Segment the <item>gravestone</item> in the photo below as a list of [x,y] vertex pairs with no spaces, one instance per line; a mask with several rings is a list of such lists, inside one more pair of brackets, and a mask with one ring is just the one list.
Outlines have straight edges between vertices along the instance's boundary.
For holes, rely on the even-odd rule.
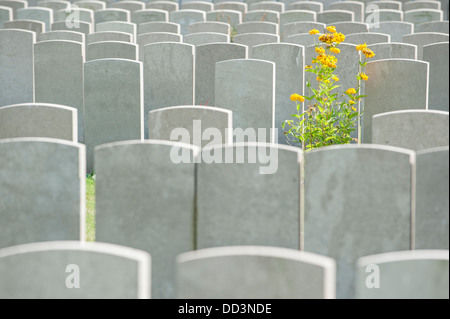
[[279,24],[280,16],[280,12],[271,10],[251,10],[253,11],[248,11],[244,17],[243,18],[243,22],[257,21],[266,22],[270,22],[274,23]]
[[304,247],[305,251],[327,256],[337,261],[337,298],[342,299],[355,298],[355,262],[361,256],[392,251],[411,249],[411,177],[414,152],[398,148],[376,145],[341,145],[321,148],[305,153],[305,177]]
[[0,73],[0,107],[2,106],[23,103],[30,103],[34,102],[35,94],[33,74],[34,62],[33,56],[34,52],[34,44],[36,40],[36,36],[34,32],[23,30],[6,30],[0,30],[0,70],[2,70]]
[[0,217],[2,221],[0,225],[0,248],[21,244],[44,241],[63,240],[85,240],[85,172],[84,159],[85,149],[84,145],[58,139],[38,138],[15,138],[0,140]]
[[16,13],[17,13],[17,20],[34,20],[42,22],[44,22],[45,26],[45,32],[46,32],[50,31],[51,27],[52,22],[53,24],[53,13],[51,9],[47,8],[29,7],[31,8],[28,8],[18,9]]
[[200,22],[194,23],[188,26],[187,27],[187,32],[191,34],[193,33],[204,32],[213,32],[225,34],[229,35],[231,26],[227,23],[215,21],[207,21],[205,22]]
[[429,91],[428,108],[434,110],[449,111],[449,92],[447,88],[449,87],[449,81],[448,77],[449,71],[449,66],[445,58],[449,56],[449,41],[446,42],[434,43],[423,46],[423,54],[422,59],[429,63]]
[[67,26],[66,22],[65,21],[62,21],[58,22],[54,22],[51,27],[52,31],[64,31],[62,30],[74,31],[82,33],[86,36],[91,33],[94,32],[94,28],[92,24],[91,23],[83,22],[78,22],[76,26]]
[[130,12],[128,10],[112,8],[106,8],[108,9],[94,11],[94,15],[95,23],[99,23],[113,21],[117,21],[130,22]]
[[86,50],[86,61],[98,60],[99,59],[120,59],[135,60],[139,60],[138,54],[139,56],[138,45],[126,42],[112,41],[105,41],[103,42],[95,42],[87,45]]
[[120,0],[116,2],[112,2],[110,5],[111,8],[115,8],[122,9],[132,12],[145,9],[145,3],[140,1],[120,1]]
[[416,10],[412,10],[404,12],[404,21],[406,22],[410,22],[416,25],[427,22],[438,21],[443,21],[443,13],[441,10],[427,9],[418,9]]
[[306,10],[313,11],[317,13],[323,11],[323,4],[322,2],[314,1],[294,1],[296,2],[291,2],[287,4],[287,10]]
[[0,285],[9,288],[0,290],[0,297],[7,299],[130,299],[149,299],[151,287],[151,259],[148,253],[127,247],[102,243],[87,243],[75,241],[56,241],[52,242],[34,243],[5,248],[0,250]]
[[49,41],[39,42],[35,44],[34,53],[34,66],[35,98],[36,102],[43,103],[51,103],[74,107],[78,113],[78,142],[84,143],[84,117],[83,80],[84,48],[84,44],[79,42],[57,40],[59,41]]
[[315,45],[315,43],[318,43],[318,36],[313,36],[308,33],[299,33],[301,34],[296,34],[288,36],[285,40],[286,43],[288,43],[300,45],[306,47]]
[[340,22],[350,22],[355,21],[353,12],[345,10],[328,10],[317,13],[316,20],[318,22],[328,24]]
[[200,105],[215,105],[215,71],[216,63],[224,60],[241,59],[247,59],[247,46],[233,43],[212,43],[210,44],[203,45],[196,47],[195,58],[195,104]]
[[416,60],[417,56],[417,46],[411,44],[390,42],[391,43],[379,43],[373,44],[366,46],[377,54],[370,60],[373,61],[385,59],[391,59],[395,58],[400,59],[407,59]]
[[268,33],[258,33],[254,32],[256,33],[248,33],[238,34],[233,37],[233,43],[235,43],[240,44],[248,46],[249,57],[250,55],[251,57],[252,47],[255,47],[253,46],[269,43],[279,43],[281,38],[277,35]]
[[[285,5],[283,2],[269,1],[259,1],[261,2],[256,2],[249,5],[249,10],[247,11],[262,10],[267,10],[280,12],[280,13],[285,11]],[[306,9],[309,10],[311,9]]]
[[218,11],[225,10],[232,10],[241,12],[242,16],[245,15],[248,10],[248,6],[247,3],[235,1],[231,1],[227,0],[227,1],[220,2],[216,2],[214,5],[214,10],[220,10]]
[[431,22],[427,22],[419,24],[415,26],[415,33],[424,32],[433,32],[444,33],[449,34],[449,21],[435,21]]
[[[400,251],[363,257],[358,260],[357,267],[357,284],[358,292],[357,297],[360,299],[449,299],[449,293],[448,275],[449,271],[449,255],[448,250],[422,250],[420,251]],[[378,282],[379,286],[375,288],[367,287],[367,270],[371,271],[376,268],[379,275]]]
[[198,10],[206,12],[213,11],[214,9],[214,5],[215,4],[204,1],[193,1],[185,2],[187,1],[182,1],[180,9],[183,10],[189,10],[193,9],[194,10]]
[[199,33],[187,34],[183,37],[183,42],[189,44],[196,46],[211,43],[220,42],[229,43],[230,39],[229,35],[221,33],[211,32],[197,32]]
[[180,42],[181,44],[183,36],[179,34],[164,32],[151,32],[149,33],[145,33],[138,36],[137,42],[139,46],[139,57],[142,62],[144,58],[144,49],[146,45],[150,44],[168,42]]
[[[232,143],[232,112],[228,110],[215,107],[194,105],[196,106],[177,106],[158,109],[149,112],[149,138],[158,140],[175,141],[179,141],[183,143],[190,144],[200,147]],[[174,136],[177,132],[175,129],[183,133],[187,132],[186,136]],[[209,132],[212,134],[216,134],[221,136],[208,136]]]
[[370,6],[372,6],[371,7],[376,5],[378,9],[387,9],[398,10],[402,10],[402,6],[403,2],[401,1],[395,0],[397,1],[389,1],[384,0],[380,1],[374,1],[366,2],[366,8]]
[[7,29],[17,29],[31,31],[38,35],[41,33],[45,32],[45,23],[39,21],[31,20],[12,20],[14,21],[9,21],[4,23],[4,28]]
[[225,247],[205,249],[182,254],[177,257],[177,298],[197,299],[205,298],[273,299],[330,299],[335,298],[335,261],[326,257],[285,248],[250,246]]
[[146,22],[148,23],[143,23],[139,25],[138,26],[138,35],[146,33],[155,32],[163,32],[179,34],[180,32],[180,25],[176,23],[168,22]]
[[[261,60],[251,59],[236,59],[216,63],[215,76],[215,105],[233,111],[233,128],[240,128],[244,130],[250,128],[255,130],[260,129],[265,129],[266,137],[262,134],[258,134],[258,141],[265,142],[270,142],[274,141],[274,134],[270,129],[274,129],[275,105],[275,87],[276,75],[275,63]],[[248,142],[255,142],[254,138],[249,137]]]
[[[202,149],[202,160],[197,169],[197,249],[224,246],[260,245],[289,248],[300,250],[300,173],[301,149],[288,146],[264,143],[238,143],[231,146],[221,145]],[[211,188],[211,180],[221,181]],[[237,127],[233,126],[235,134]]]
[[[175,257],[181,253],[194,250],[195,246],[194,198],[195,194],[195,170],[194,157],[198,155],[198,149],[194,146],[164,141],[126,141],[126,142],[106,144],[98,147],[95,154],[96,188],[96,237],[98,241],[112,243],[146,251],[152,254],[152,298],[174,298],[175,266]],[[177,150],[187,155],[188,163],[173,163],[171,154]]]
[[351,34],[358,33],[365,33],[369,32],[369,27],[367,23],[357,22],[338,22],[331,25],[335,26],[337,31],[347,36]]
[[4,23],[13,20],[13,12],[12,8],[7,7],[3,6],[0,6],[0,29],[3,29],[4,27]]
[[88,35],[86,39],[86,43],[87,45],[98,42],[112,41],[121,42],[127,42],[131,43],[132,41],[132,35],[128,33],[115,31],[103,31],[101,32],[96,32]]
[[227,23],[231,26],[232,29],[236,27],[238,24],[242,23],[242,18],[243,14],[239,11],[233,10],[212,10],[214,11],[207,12],[206,15],[206,21],[215,21]]
[[91,10],[95,11],[102,10],[106,9],[106,3],[103,1],[88,0],[85,0],[81,1],[75,1],[74,4],[81,8],[91,9]]
[[350,11],[354,13],[354,21],[357,22],[363,22],[365,21],[364,17],[364,9],[365,5],[364,2],[360,1],[349,1],[345,0],[347,1],[341,1],[330,3],[329,8],[331,10],[343,10]]
[[283,43],[278,43],[274,44],[265,44],[253,47],[251,58],[256,59],[270,61],[275,63],[276,67],[275,98],[275,112],[274,117],[275,123],[275,127],[278,133],[278,140],[274,142],[281,144],[288,144],[281,125],[284,121],[292,118],[292,114],[296,113],[296,105],[290,99],[291,94],[296,93],[302,95],[304,94],[304,69],[305,63],[304,58],[305,50],[303,46]]
[[284,25],[288,23],[309,21],[314,22],[316,21],[316,12],[312,11],[302,10],[291,10],[280,13],[280,33],[283,37],[284,35]]
[[361,33],[356,33],[350,34],[346,36],[345,41],[347,43],[358,45],[359,44],[366,43],[367,45],[381,43],[386,43],[390,42],[390,35],[386,34],[371,32],[365,32]]
[[143,139],[144,135],[143,96],[143,79],[142,62],[120,59],[102,59],[86,62],[84,66],[85,122],[85,140],[87,155],[87,173],[93,172],[94,147],[98,145],[111,142],[135,139]]
[[449,191],[449,146],[444,147],[430,148],[416,152],[416,166],[415,209],[415,249],[449,249],[449,199],[448,195]]
[[441,3],[438,1],[432,1],[429,0],[425,1],[408,1],[404,3],[402,7],[403,11],[406,11],[420,9],[432,9],[441,10]]
[[109,21],[111,22],[106,22],[97,24],[96,27],[96,31],[99,32],[111,32],[109,31],[118,32],[122,32],[126,33],[131,34],[132,38],[131,42],[135,43],[136,42],[137,28],[136,24],[117,21],[119,22],[113,22]]
[[177,11],[179,10],[179,6],[178,2],[170,1],[154,1],[152,2],[148,2],[146,6],[147,9],[157,9],[164,10],[169,12],[173,11]]
[[17,19],[17,10],[28,7],[28,5],[27,1],[23,0],[0,0],[0,6],[5,7],[11,8],[12,10],[13,19]]
[[449,35],[447,34],[431,32],[422,32],[424,33],[419,33],[407,35],[403,36],[403,42],[406,43],[412,44],[417,46],[417,60],[423,60],[423,47],[426,45],[433,44],[441,42],[449,42]]
[[[144,52],[143,59],[145,88],[144,99],[144,109],[145,123],[148,123],[148,111],[170,106],[185,105],[193,105],[195,100],[194,63],[194,46],[189,44],[169,42],[151,44],[144,46]],[[148,128],[145,124],[145,137],[148,137]]]
[[40,34],[38,38],[38,42],[46,41],[59,40],[73,41],[83,43],[85,42],[85,35],[82,33],[74,31],[70,31],[64,30],[62,31],[51,31],[43,33]]
[[375,32],[379,33],[388,34],[391,36],[391,42],[403,42],[403,36],[414,33],[414,25],[408,22],[392,21],[388,21],[386,22],[380,22],[379,24],[375,25],[369,27],[369,32]]
[[[89,9],[79,8],[77,8],[75,12],[73,8],[73,10],[68,10],[66,9],[55,11],[53,15],[54,16],[54,20],[55,22],[62,21],[70,21],[73,23],[77,21],[83,22],[87,22],[93,24],[94,22],[94,11]],[[74,13],[76,12],[76,16]]]
[[136,24],[138,25],[143,23],[152,22],[168,22],[169,13],[167,11],[155,9],[146,9],[142,10],[139,10],[131,13],[131,22]]
[[251,33],[255,33],[259,32],[264,33],[268,33],[278,35],[279,33],[279,29],[278,24],[269,22],[245,22],[236,26],[236,33],[238,34]]
[[191,24],[198,22],[205,22],[206,20],[206,14],[204,11],[196,10],[191,10],[185,9],[187,10],[181,10],[169,13],[169,21],[173,23],[178,23],[180,26],[180,34],[183,35],[187,34],[187,27]]
[[0,107],[0,139],[28,137],[35,137],[61,139],[77,143],[78,141],[78,122],[77,109],[61,105],[51,104],[30,103],[28,104],[19,104],[8,106]]
[[284,34],[282,38],[285,39],[289,36],[291,35],[305,33],[309,33],[310,30],[315,29],[322,33],[324,32],[326,26],[324,23],[310,22],[294,22],[292,23],[288,23],[284,25]]
[[371,17],[373,17],[375,21],[374,20],[373,23],[389,22],[400,22],[404,21],[404,12],[400,10],[384,9],[379,9],[381,10],[376,10],[367,12],[366,15],[366,21],[368,22],[372,22],[372,21]]
[[[365,84],[364,112],[363,117],[364,122],[362,131],[363,135],[362,140],[363,143],[370,143],[372,139],[372,119],[373,115],[386,112],[403,110],[408,109],[419,109],[426,110],[428,101],[428,85],[429,63],[415,60],[401,59],[387,59],[369,62],[367,64],[365,73],[369,76],[369,80]],[[382,81],[376,79],[383,79]]]

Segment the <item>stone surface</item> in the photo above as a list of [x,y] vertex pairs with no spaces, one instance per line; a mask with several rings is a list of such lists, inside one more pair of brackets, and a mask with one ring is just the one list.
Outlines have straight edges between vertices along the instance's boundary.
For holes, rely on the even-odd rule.
[[4,27],[4,23],[13,20],[13,12],[12,8],[7,7],[3,6],[0,6],[0,29],[3,29]]
[[304,59],[304,47],[297,45],[281,43],[274,44],[266,44],[253,47],[251,58],[256,59],[270,61],[275,63],[276,67],[275,108],[275,127],[278,133],[278,138],[276,142],[280,144],[287,144],[286,136],[283,134],[283,130],[281,126],[284,121],[293,118],[290,116],[296,112],[296,104],[290,100],[291,94],[296,93],[302,95],[304,94],[304,68],[305,64]]
[[110,41],[106,41],[104,42],[95,42],[87,45],[86,50],[86,61],[89,61],[101,59],[119,59],[138,60],[139,53],[138,50],[138,45],[126,42]]
[[347,35],[345,39],[345,43],[348,43],[357,45],[362,43],[366,43],[367,45],[379,43],[385,43],[390,42],[390,35],[386,34],[370,32],[365,32],[361,33],[355,33]]
[[[437,147],[449,145],[449,112],[429,110],[402,110],[397,111],[375,114],[372,119],[372,143],[399,147],[409,149],[416,151]],[[427,128],[433,128],[432,130]]]
[[381,22],[377,25],[370,26],[369,32],[375,32],[379,33],[388,34],[391,36],[391,42],[403,42],[403,36],[414,33],[414,25],[408,22],[394,21],[389,21],[385,22]]
[[306,47],[315,45],[315,43],[318,43],[318,36],[316,35],[311,35],[308,33],[299,33],[301,34],[296,34],[288,36],[287,39],[285,36],[285,42],[287,43],[300,45]]
[[87,0],[83,0],[81,1],[75,1],[74,4],[81,8],[83,8],[90,9],[94,11],[106,9],[106,3],[103,1]]
[[444,147],[430,148],[416,152],[416,161],[415,216],[415,249],[449,249],[449,199],[448,195],[449,191],[449,146]]
[[179,10],[179,6],[178,1],[174,2],[175,1],[152,1],[154,2],[149,2],[146,4],[146,8],[151,9],[159,9],[164,10],[169,12],[173,11],[177,11]]
[[323,3],[318,1],[296,1],[292,2],[287,2],[286,9],[289,10],[306,10],[313,11],[317,13],[323,11]]
[[449,21],[435,21],[431,22],[427,22],[419,24],[415,26],[415,31],[416,33],[423,32],[436,32],[449,34]]
[[333,2],[329,5],[329,9],[332,10],[343,10],[350,11],[354,13],[354,21],[357,22],[363,22],[365,21],[364,17],[364,9],[365,5],[363,1],[344,1],[340,2]]
[[95,11],[94,15],[95,23],[99,23],[111,21],[119,21],[130,22],[130,13],[128,10],[113,8],[107,8],[107,9]]
[[[448,250],[423,250],[421,251],[401,251],[368,256],[362,258],[358,260],[357,268],[358,274],[357,281],[358,293],[357,297],[361,299],[449,299],[449,255]],[[367,276],[371,276],[375,265],[379,274],[379,288],[367,288],[366,282],[371,279]]]
[[59,40],[35,43],[34,52],[34,68],[35,90],[35,101],[41,103],[50,103],[68,106],[76,108],[78,113],[78,142],[84,143],[84,120],[83,75],[84,53],[84,43]]
[[245,22],[236,26],[236,33],[239,34],[257,32],[268,33],[278,35],[279,31],[278,24],[273,23],[269,22]]
[[18,29],[31,31],[38,35],[41,33],[45,32],[45,23],[39,21],[31,20],[12,20],[14,21],[9,21],[4,23],[4,28],[7,29]]
[[[211,148],[204,148],[202,152],[202,161],[197,168],[197,249],[223,246],[248,245],[275,246],[300,250],[300,171],[301,149],[282,145],[259,143],[239,143],[232,146],[218,146]],[[211,180],[217,181],[215,186],[211,187]]]
[[34,32],[22,30],[0,30],[0,70],[2,70],[0,73],[0,106],[24,103],[30,103],[34,102],[34,85],[33,70],[34,64],[33,60],[34,44],[36,40],[36,36]]
[[358,258],[372,254],[411,249],[411,175],[414,152],[398,148],[376,145],[344,145],[320,148],[305,154],[305,179],[304,250],[333,258],[337,263],[337,299],[355,298],[355,263]]
[[215,71],[216,63],[224,60],[241,59],[247,59],[247,46],[233,43],[212,43],[210,44],[203,45],[196,47],[195,58],[195,104],[200,105],[215,105]]
[[319,299],[335,297],[335,261],[330,258],[290,249],[270,247],[243,246],[241,247],[225,247],[205,249],[183,254],[177,257],[177,297],[184,299],[216,298],[221,299]]
[[248,11],[244,17],[243,18],[243,22],[257,21],[268,22],[279,24],[280,14],[280,12],[271,10],[251,10],[253,11]]
[[443,19],[443,13],[441,10],[425,9],[419,9],[415,10],[412,10],[404,12],[404,21],[406,22],[410,22],[416,25],[427,22],[438,21],[442,21]]
[[388,59],[369,62],[367,64],[365,73],[369,76],[369,80],[365,84],[365,91],[364,106],[362,138],[362,143],[370,143],[372,139],[372,119],[373,115],[386,112],[410,109],[419,109],[426,110],[428,98],[428,81],[429,63],[415,60],[399,59]]
[[449,112],[449,92],[447,88],[449,87],[449,81],[448,77],[449,71],[449,66],[446,62],[446,57],[449,56],[449,41],[445,42],[435,43],[423,46],[423,54],[422,59],[430,64],[429,69],[429,91],[428,108],[431,109],[445,111]]
[[[335,26],[337,31],[346,35],[346,40],[344,41],[347,41],[347,36],[354,33],[369,32],[369,26],[367,23],[357,22],[337,22],[339,23],[334,23],[331,25]],[[345,2],[340,2],[343,3]]]
[[371,5],[375,5],[380,9],[384,9],[401,10],[402,8],[402,3],[404,2],[396,0],[394,1],[389,1],[384,0],[380,1],[369,1],[364,4],[366,4],[366,8]]
[[94,147],[101,144],[124,140],[143,139],[144,135],[143,96],[143,74],[141,62],[119,59],[104,59],[85,62],[84,71],[85,111],[85,141],[87,152],[87,172],[91,173],[93,169]]
[[61,139],[77,143],[78,139],[77,109],[65,106],[52,104],[47,104],[31,103],[29,104],[18,104],[10,106],[0,107],[0,139],[27,137],[36,137]]
[[385,9],[381,9],[379,10],[367,11],[366,14],[366,22],[370,24],[380,22],[378,23],[385,22],[400,22],[404,21],[404,12],[400,10]]
[[206,14],[204,11],[196,10],[189,10],[185,9],[187,10],[181,10],[174,12],[170,12],[169,17],[169,21],[173,23],[178,23],[180,26],[180,35],[184,35],[188,33],[187,28],[188,25],[198,22],[205,22],[206,20]]
[[89,9],[79,8],[77,8],[76,14],[75,16],[75,11],[74,9],[68,10],[66,9],[55,11],[53,15],[54,16],[54,20],[55,22],[60,21],[66,21],[64,22],[70,21],[71,23],[75,23],[75,19],[77,19],[77,21],[83,22],[87,22],[93,24],[94,24],[94,11]]
[[53,13],[51,9],[47,8],[29,7],[31,8],[26,8],[18,9],[17,12],[17,19],[20,20],[34,20],[42,22],[46,23],[45,24],[45,30],[46,32],[50,31],[51,27],[51,25],[53,22]]
[[208,21],[204,22],[199,22],[191,24],[187,27],[187,31],[189,34],[201,32],[213,32],[225,34],[229,35],[231,27],[228,23],[221,22],[215,21]]
[[285,5],[283,2],[267,1],[259,1],[261,2],[256,2],[249,5],[249,11],[260,10],[267,10],[280,12],[280,13],[285,11]]
[[46,41],[59,40],[73,41],[83,43],[85,42],[85,36],[84,34],[80,32],[63,30],[61,31],[51,31],[43,33],[40,34],[38,38],[38,42]]
[[227,0],[227,1],[220,2],[216,2],[214,5],[214,10],[232,10],[239,11],[243,16],[248,11],[248,7],[247,3],[235,1],[231,1]]
[[134,43],[136,42],[137,28],[136,24],[132,23],[117,21],[118,22],[112,21],[108,22],[105,22],[97,24],[96,25],[96,31],[99,32],[105,32],[109,31],[120,32],[124,32],[132,35],[132,42]]
[[[232,112],[228,110],[215,107],[194,105],[196,106],[177,106],[158,109],[149,112],[149,139],[172,141],[178,141],[200,147],[230,143],[232,142]],[[186,136],[172,136],[178,132],[174,129],[186,130],[190,135]],[[210,127],[218,132],[210,132],[211,134],[220,133],[220,136],[208,136]]]
[[241,44],[244,45],[248,46],[248,50],[249,56],[251,56],[252,48],[253,47],[257,45],[265,44],[270,43],[279,43],[281,38],[277,35],[268,33],[258,33],[254,32],[256,33],[248,33],[238,34],[233,37],[233,43]]
[[215,21],[222,22],[230,24],[230,25],[232,29],[236,27],[236,25],[237,25],[243,22],[242,19],[243,14],[239,11],[235,10],[212,10],[214,11],[207,12],[206,15],[206,21]]
[[28,7],[28,5],[27,1],[23,0],[0,0],[0,6],[5,7],[11,8],[12,9],[13,19],[17,19],[17,10]]
[[151,259],[148,253],[127,247],[102,243],[86,243],[75,241],[56,241],[52,242],[35,243],[5,248],[0,250],[0,282],[2,286],[8,288],[0,290],[0,298],[5,299],[145,299],[150,298],[151,276]]
[[327,24],[339,22],[350,22],[355,21],[353,12],[345,10],[328,10],[317,13],[316,19],[318,19],[315,21]]
[[230,39],[229,35],[221,33],[213,32],[197,32],[199,33],[187,34],[183,37],[183,42],[189,44],[196,46],[211,43],[220,42],[229,43]]
[[145,9],[146,5],[144,2],[138,1],[123,1],[119,0],[118,2],[112,2],[109,7],[123,9],[132,12]]
[[384,43],[379,43],[368,45],[368,48],[377,54],[369,60],[373,61],[385,59],[391,59],[395,58],[400,59],[407,59],[416,60],[417,54],[417,46],[411,44],[403,43],[388,42]]
[[120,42],[132,42],[132,35],[128,33],[115,31],[103,31],[101,32],[96,32],[88,35],[86,39],[86,44],[88,45],[97,42],[111,41]]
[[284,25],[288,23],[309,21],[314,22],[316,21],[316,12],[312,11],[304,10],[291,10],[280,13],[280,33],[283,37],[284,35]]
[[0,248],[21,244],[44,241],[63,240],[85,240],[85,188],[84,145],[62,140],[39,138],[16,138],[0,140],[0,218],[2,222],[0,226]]
[[[275,98],[275,90],[276,72],[275,63],[261,60],[249,59],[235,59],[216,63],[215,80],[215,105],[233,111],[233,127],[244,129],[251,128],[255,130],[262,128],[266,129],[266,136],[258,136],[259,141],[269,142],[273,140],[274,136],[270,129],[274,128]],[[256,141],[249,138],[249,141]]]
[[441,9],[441,5],[440,1],[432,1],[428,0],[426,1],[408,1],[404,3],[402,7],[403,11],[406,11],[418,9],[434,9],[439,10]]
[[138,25],[138,35],[146,33],[155,32],[163,32],[179,34],[180,32],[180,26],[178,23],[166,22],[161,22],[155,21],[157,22],[148,22]]
[[[194,210],[195,180],[195,165],[192,157],[197,155],[198,149],[192,146],[163,141],[129,141],[103,145],[97,148],[95,156],[96,170],[96,240],[103,242],[108,242],[143,250],[152,254],[152,298],[174,298],[175,258],[178,254],[195,249]],[[176,163],[172,161],[172,151],[177,148],[188,156],[189,163]]]
[[422,33],[412,34],[403,36],[403,42],[406,43],[413,44],[417,46],[417,60],[423,60],[423,47],[426,45],[442,42],[449,42],[449,35],[447,34],[431,32],[424,32]]
[[205,1],[193,1],[185,2],[187,1],[182,1],[180,9],[184,10],[189,9],[198,10],[206,12],[213,11],[214,9],[214,3],[210,3]]
[[138,25],[143,23],[152,22],[168,22],[169,14],[167,11],[155,9],[146,9],[137,11],[131,13],[131,22],[136,24]]
[[83,22],[79,22],[77,27],[73,27],[67,26],[65,21],[62,21],[58,22],[54,22],[51,27],[52,31],[64,30],[80,32],[85,34],[86,37],[90,33],[94,32],[94,28],[92,24],[91,23]]
[[323,33],[325,29],[326,25],[324,23],[310,22],[294,22],[292,23],[288,23],[284,25],[284,34],[282,38],[285,39],[289,36],[291,35],[305,33],[309,33],[310,30],[315,29]]

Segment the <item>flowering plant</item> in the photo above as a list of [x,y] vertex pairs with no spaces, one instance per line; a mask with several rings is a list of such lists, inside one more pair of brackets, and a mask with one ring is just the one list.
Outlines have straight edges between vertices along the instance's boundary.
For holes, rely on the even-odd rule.
[[[292,94],[290,99],[296,103],[297,113],[292,115],[296,119],[283,121],[282,126],[283,130],[286,124],[291,128],[284,132],[289,142],[302,143],[302,147],[308,149],[337,144],[347,144],[354,140],[359,141],[359,131],[358,138],[352,138],[351,133],[356,130],[356,123],[360,121],[362,113],[358,103],[364,95],[359,94],[362,81],[367,81],[368,77],[363,71],[367,63],[366,59],[373,57],[375,53],[366,47],[366,43],[356,46],[356,50],[361,52],[359,60],[359,71],[356,76],[357,82],[355,88],[348,88],[343,95],[343,99],[338,99],[339,94],[331,92],[340,86],[336,83],[340,80],[335,73],[338,61],[335,55],[340,54],[339,44],[345,40],[345,36],[337,31],[333,25],[326,28],[329,33],[320,34],[319,39],[320,43],[315,43],[315,52],[319,55],[312,59],[312,65],[305,66],[305,72],[314,73],[318,84],[318,89],[311,88],[311,81],[306,81],[306,86],[312,91],[312,96],[308,97],[297,94]],[[312,35],[318,34],[319,30],[314,29],[308,32]],[[302,107],[304,101],[308,101],[306,108]]]

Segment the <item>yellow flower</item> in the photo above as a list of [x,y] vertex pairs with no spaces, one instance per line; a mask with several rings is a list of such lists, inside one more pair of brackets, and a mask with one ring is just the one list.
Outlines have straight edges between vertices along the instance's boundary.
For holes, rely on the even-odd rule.
[[313,29],[309,31],[310,36],[311,35],[317,34],[320,32],[318,30],[314,29]]
[[331,82],[329,80],[325,80],[324,83],[328,83],[327,84]]
[[310,69],[313,67],[311,65],[307,65],[306,64],[305,69]]
[[333,34],[324,34],[319,37],[319,39],[320,41],[330,44],[334,41],[334,37]]
[[376,55],[375,54],[372,50],[371,50],[366,48],[361,51],[364,53],[364,54],[366,58],[371,58]]
[[354,112],[358,111],[357,110],[356,108],[352,106],[353,107],[351,107]]
[[319,82],[323,80],[319,77],[318,77],[315,79]]
[[349,104],[352,105],[356,103],[352,100],[349,100]]
[[344,41],[345,39],[345,35],[344,35],[341,33],[334,33],[333,36],[334,40],[336,43],[340,43]]
[[333,76],[332,79],[337,82],[338,80],[339,82],[339,78],[337,76]]
[[356,90],[353,88],[349,88],[346,92],[346,93],[351,95],[352,94],[356,94]]
[[335,47],[331,47],[330,50],[332,53],[336,53],[336,54],[340,53],[340,49],[339,49]]
[[364,73],[360,73],[359,76],[365,81],[367,81],[369,77]]
[[359,51],[360,51],[367,48],[367,44],[365,42],[364,44],[360,44],[356,46],[356,50]]
[[315,50],[316,53],[321,54],[325,53],[325,49],[324,49],[321,47],[316,47]]
[[330,33],[336,33],[336,29],[335,26],[328,26],[327,29]]
[[306,99],[302,96],[298,94],[292,94],[290,97],[291,101],[297,101],[304,102],[305,100]]

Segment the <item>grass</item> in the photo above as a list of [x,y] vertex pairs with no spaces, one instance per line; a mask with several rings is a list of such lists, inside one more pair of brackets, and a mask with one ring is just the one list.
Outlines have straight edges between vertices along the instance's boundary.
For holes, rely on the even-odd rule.
[[91,176],[86,177],[86,241],[95,241],[95,179]]

